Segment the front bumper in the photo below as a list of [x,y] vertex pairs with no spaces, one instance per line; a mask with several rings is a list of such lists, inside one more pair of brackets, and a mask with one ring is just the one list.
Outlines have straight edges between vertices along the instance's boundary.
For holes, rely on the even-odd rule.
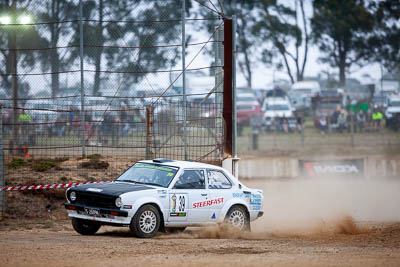
[[[117,209],[110,209],[104,208],[92,207],[76,204],[68,203],[63,204],[68,211],[69,217],[77,218],[87,220],[102,222],[106,223],[125,224],[130,224],[130,218],[128,212],[129,211]],[[89,215],[85,213],[85,208],[92,208],[97,209],[101,212],[96,216]]]

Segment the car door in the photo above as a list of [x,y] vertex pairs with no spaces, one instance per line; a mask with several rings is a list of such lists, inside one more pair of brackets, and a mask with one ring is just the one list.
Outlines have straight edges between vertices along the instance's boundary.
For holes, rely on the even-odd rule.
[[209,217],[211,221],[216,220],[218,216],[220,211],[228,200],[233,197],[231,187],[232,189],[233,184],[227,176],[222,170],[211,169],[207,169],[207,181],[210,201],[211,201]]
[[208,192],[206,188],[205,175],[205,170],[201,169],[185,169],[176,181],[169,193],[169,208],[168,221],[171,222],[187,221],[194,224],[207,222],[210,207],[207,204],[208,197]]

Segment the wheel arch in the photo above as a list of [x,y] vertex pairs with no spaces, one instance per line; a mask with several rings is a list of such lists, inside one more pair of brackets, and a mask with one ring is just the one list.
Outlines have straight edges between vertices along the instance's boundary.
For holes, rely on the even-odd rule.
[[[158,211],[160,216],[160,227],[159,231],[163,231],[165,230],[165,226],[164,213],[163,214],[162,210],[160,206],[160,203],[157,203],[157,201],[153,201],[145,202],[143,201],[140,205],[140,206],[138,205],[137,209],[136,207],[135,213],[142,207],[146,205],[151,205],[155,207]],[[132,218],[133,220],[133,215]]]
[[246,210],[246,214],[250,220],[250,216],[248,204],[243,199],[237,198],[233,198],[227,202],[221,210],[219,214],[217,222],[219,223],[223,223],[229,211],[235,206],[241,206]]
[[235,207],[241,207],[245,209],[246,213],[248,219],[250,220],[250,213],[246,205],[245,205],[241,203],[237,203],[239,204],[234,204],[230,207],[225,215],[224,219],[225,219],[229,212]]

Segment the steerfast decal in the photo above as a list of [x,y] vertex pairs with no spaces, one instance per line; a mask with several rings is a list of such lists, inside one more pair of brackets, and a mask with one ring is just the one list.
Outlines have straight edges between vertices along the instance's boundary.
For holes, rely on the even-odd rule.
[[359,177],[363,176],[364,166],[364,159],[352,159],[350,160],[300,160],[299,163],[303,176],[315,177],[322,176],[350,176]]
[[198,202],[194,202],[193,204],[193,208],[200,208],[210,206],[216,205],[220,204],[224,202],[224,198],[222,197],[218,198],[217,198],[210,200],[202,201]]

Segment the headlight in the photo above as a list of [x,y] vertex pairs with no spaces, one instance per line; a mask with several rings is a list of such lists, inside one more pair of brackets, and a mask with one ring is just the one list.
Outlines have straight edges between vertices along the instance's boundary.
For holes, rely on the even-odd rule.
[[76,194],[73,190],[73,192],[71,192],[69,197],[72,202],[76,200]]
[[119,197],[115,200],[115,204],[118,208],[122,207],[122,201],[120,197]]

